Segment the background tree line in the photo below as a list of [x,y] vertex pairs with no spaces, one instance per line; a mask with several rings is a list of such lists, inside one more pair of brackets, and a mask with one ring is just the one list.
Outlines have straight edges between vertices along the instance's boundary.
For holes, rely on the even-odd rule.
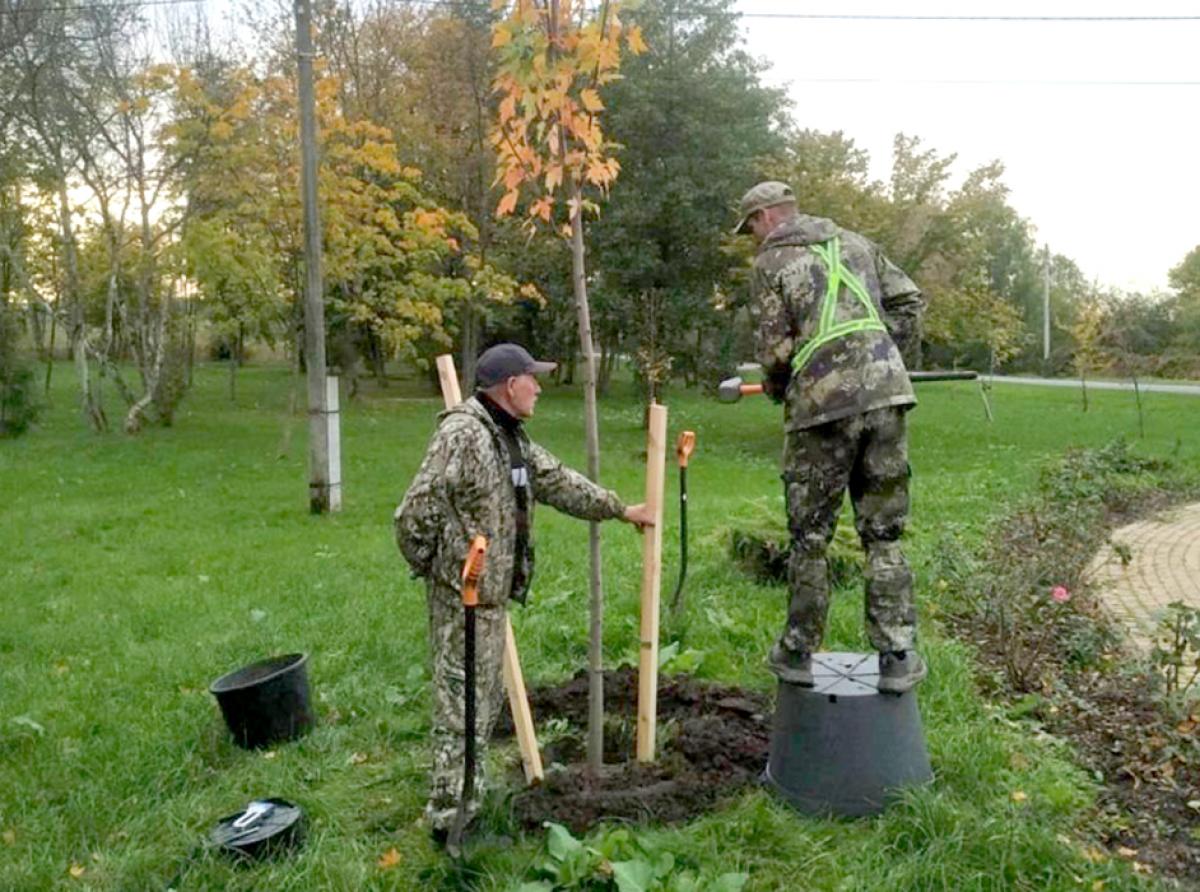
[[[71,357],[83,416],[97,431],[107,428],[105,390],[120,394],[125,430],[171,421],[198,355],[228,361],[231,392],[249,344],[267,345],[300,360],[303,271],[292,12],[287,3],[244,10],[245,32],[219,39],[201,17],[150,26],[143,8],[109,0],[63,5],[12,1],[0,8],[0,433],[22,430],[53,373],[53,357]],[[889,181],[871,180],[868,155],[842,134],[810,131],[741,45],[731,0],[649,0],[625,16],[640,26],[648,50],[622,63],[621,78],[601,88],[608,136],[619,145],[620,177],[588,235],[588,271],[602,391],[620,358],[628,358],[648,395],[675,384],[710,384],[748,355],[742,316],[750,245],[728,233],[737,199],[750,184],[767,176],[791,182],[802,210],[831,218],[878,241],[928,294],[925,365],[1098,374],[1194,376],[1200,372],[1200,246],[1170,272],[1170,294],[1124,294],[1097,287],[1067,256],[1042,257],[1032,225],[1010,206],[999,161],[954,178],[954,157],[923,146],[917,136],[896,135]],[[389,360],[426,368],[433,354],[457,349],[467,381],[480,346],[513,337],[560,361],[561,376],[572,379],[577,354],[568,243],[532,237],[518,223],[496,217],[492,13],[482,0],[421,4],[400,0],[322,0],[315,9],[329,355],[353,388],[368,374],[385,387]],[[1041,356],[1042,300],[1048,277],[1054,350],[1049,364]]]

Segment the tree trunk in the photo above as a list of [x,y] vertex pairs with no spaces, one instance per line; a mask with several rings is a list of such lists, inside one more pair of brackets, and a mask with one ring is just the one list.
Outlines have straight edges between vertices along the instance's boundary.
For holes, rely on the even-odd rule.
[[236,381],[237,368],[239,364],[238,357],[238,346],[236,342],[230,346],[230,353],[228,366],[229,370],[229,399],[231,403],[236,403],[237,396]]
[[[596,358],[593,347],[586,280],[581,194],[578,180],[572,182],[573,214],[571,218],[572,240],[572,275],[584,372],[585,430],[587,454],[587,475],[594,482],[599,482],[600,466],[600,449],[598,431]],[[602,633],[604,612],[599,522],[589,523],[589,556],[590,626],[589,649],[589,699],[587,761],[590,770],[597,773],[603,765],[604,710]]]
[[46,369],[44,383],[44,394],[47,400],[50,396],[54,356],[55,340],[57,328],[57,314],[51,312],[50,317],[50,326],[46,356]]
[[84,342],[86,335],[82,296],[80,292],[78,261],[66,183],[64,178],[59,180],[58,189],[60,224],[67,286],[66,292],[69,302],[71,318],[69,333],[70,350],[73,355],[80,387],[81,405],[85,417],[94,431],[103,433],[108,426],[102,405],[96,397],[91,386],[91,374]]
[[474,391],[476,363],[478,352],[478,325],[473,302],[469,296],[464,302],[463,313],[461,356],[461,378],[460,385],[462,393],[469,394]]
[[166,350],[166,322],[169,311],[166,294],[157,317],[154,332],[144,331],[141,338],[144,346],[141,355],[145,356],[145,345],[152,345],[152,351],[149,362],[145,364],[143,375],[144,393],[130,408],[125,417],[124,429],[127,434],[137,433],[143,425],[146,410],[155,399],[160,386]]
[[601,340],[599,378],[597,388],[598,395],[603,395],[607,394],[609,384],[611,375],[611,365],[610,361],[611,353],[607,340]]
[[1134,389],[1138,415],[1139,427],[1139,435],[1143,440],[1145,436],[1144,417],[1143,408],[1140,391],[1140,384],[1137,374],[1131,374]]

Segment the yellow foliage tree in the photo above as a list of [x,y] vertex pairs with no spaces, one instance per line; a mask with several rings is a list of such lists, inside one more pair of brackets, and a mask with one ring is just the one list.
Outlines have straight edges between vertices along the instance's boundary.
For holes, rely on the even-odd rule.
[[[581,0],[493,0],[492,8],[501,15],[493,27],[492,45],[498,57],[494,85],[500,99],[492,140],[498,159],[496,183],[505,189],[496,209],[498,217],[516,213],[523,194],[527,198],[524,215],[529,226],[558,225],[571,241],[574,291],[584,372],[585,422],[589,478],[598,481],[600,453],[596,404],[597,375],[587,294],[584,255],[583,210],[599,211],[595,202],[585,197],[585,187],[605,195],[620,171],[613,144],[603,134],[599,117],[604,108],[598,88],[618,77],[622,46],[636,54],[646,49],[638,27],[621,23],[619,0],[606,0],[592,12]],[[588,765],[595,770],[601,766],[603,747],[602,595],[599,524],[590,525],[590,604]],[[556,208],[566,205],[566,223],[556,218]],[[565,189],[566,202],[558,201]]]

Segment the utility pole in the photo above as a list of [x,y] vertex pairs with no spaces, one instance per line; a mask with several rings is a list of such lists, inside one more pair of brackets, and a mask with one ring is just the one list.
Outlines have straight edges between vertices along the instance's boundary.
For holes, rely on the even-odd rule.
[[304,346],[309,426],[309,487],[310,509],[313,513],[339,511],[341,506],[340,453],[337,401],[337,378],[326,378],[324,314],[321,262],[321,228],[318,205],[316,124],[312,66],[311,15],[310,0],[295,0],[298,66],[302,187],[305,239],[305,331]]
[[1048,363],[1050,358],[1050,264],[1049,245],[1045,244],[1043,254],[1043,360]]

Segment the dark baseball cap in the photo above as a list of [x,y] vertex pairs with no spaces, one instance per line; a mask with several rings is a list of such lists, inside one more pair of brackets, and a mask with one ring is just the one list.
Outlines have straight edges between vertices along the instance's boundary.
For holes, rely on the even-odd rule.
[[783,204],[794,203],[795,199],[792,189],[786,184],[778,181],[765,181],[756,185],[746,192],[739,203],[739,220],[733,231],[736,235],[749,232],[747,224],[752,215],[761,210]]
[[556,363],[535,360],[526,349],[515,343],[501,343],[488,348],[478,358],[476,368],[476,380],[478,385],[483,388],[491,387],[512,377],[524,374],[540,374],[552,371],[557,367]]

